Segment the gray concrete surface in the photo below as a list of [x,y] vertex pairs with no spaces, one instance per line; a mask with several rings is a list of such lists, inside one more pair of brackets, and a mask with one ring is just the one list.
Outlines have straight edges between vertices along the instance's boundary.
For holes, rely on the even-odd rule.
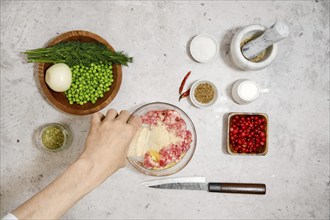
[[[45,100],[36,83],[34,64],[26,64],[22,51],[41,47],[52,38],[63,32],[78,29],[87,30],[98,34],[107,40],[116,49],[125,51],[134,57],[134,63],[123,69],[123,82],[117,98],[101,112],[110,108],[134,110],[139,105],[155,101],[169,102],[182,108],[193,119],[198,135],[198,144],[194,157],[186,168],[173,176],[205,176],[208,181],[241,182],[261,182],[267,185],[266,196],[219,194],[195,191],[170,191],[145,188],[138,183],[154,178],[138,173],[131,167],[124,168],[112,176],[98,188],[86,196],[62,218],[65,219],[304,219],[329,219],[329,1],[314,1],[91,1],[1,1],[1,216],[9,212],[48,184],[75,160],[83,149],[91,118],[65,114],[54,108]],[[240,28],[250,24],[272,25],[276,21],[287,21],[291,31],[289,38],[280,43],[277,59],[267,68],[258,72],[241,71],[234,67],[229,58],[229,44],[234,33]],[[266,156],[254,157],[230,156],[224,151],[224,128],[226,113],[235,111],[268,113],[270,120],[269,151]],[[197,109],[187,100],[178,101],[178,87],[185,73],[191,69],[192,73],[187,85],[198,79],[208,79],[216,84],[222,95],[215,105],[207,109]],[[51,122],[63,122],[69,124],[75,134],[71,148],[59,153],[47,153],[35,147],[33,134],[40,125]],[[195,63],[186,52],[191,38],[200,33],[209,33],[219,39],[220,51],[218,58],[207,64]],[[239,78],[251,78],[272,91],[264,94],[256,101],[248,105],[241,106],[234,103],[229,94],[232,83]]]

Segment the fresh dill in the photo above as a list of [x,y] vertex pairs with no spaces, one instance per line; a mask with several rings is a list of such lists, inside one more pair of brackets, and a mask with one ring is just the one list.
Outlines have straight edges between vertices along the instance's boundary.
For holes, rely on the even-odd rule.
[[67,42],[61,42],[53,46],[45,48],[41,48],[32,50],[28,50],[24,52],[27,56],[27,62],[44,63],[65,63],[71,67],[77,65],[81,65],[88,66],[92,63],[98,63],[102,61],[102,63],[107,64],[111,63],[116,64],[120,64],[128,67],[128,63],[133,62],[133,57],[128,57],[123,51],[115,52],[109,49],[104,45],[100,43],[96,43],[75,41],[69,41]]

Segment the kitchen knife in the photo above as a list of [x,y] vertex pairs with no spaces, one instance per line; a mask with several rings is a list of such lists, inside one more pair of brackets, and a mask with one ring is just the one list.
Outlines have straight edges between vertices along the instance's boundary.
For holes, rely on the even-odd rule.
[[265,184],[247,183],[229,183],[213,182],[205,183],[205,177],[180,177],[178,178],[165,178],[163,179],[146,181],[141,183],[143,186],[152,188],[165,189],[189,190],[204,190],[209,192],[228,193],[254,194],[266,194],[266,188]]

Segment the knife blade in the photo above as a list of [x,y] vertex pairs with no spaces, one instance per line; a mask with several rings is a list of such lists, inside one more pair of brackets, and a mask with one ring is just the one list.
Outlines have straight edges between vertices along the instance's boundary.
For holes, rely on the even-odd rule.
[[165,189],[188,190],[202,190],[210,192],[227,193],[231,193],[254,194],[266,194],[266,185],[258,183],[233,183],[213,182],[205,183],[205,177],[180,177],[178,178],[169,178],[154,180],[147,181],[140,183],[147,187],[161,189]]
[[147,181],[140,183],[143,185],[147,187],[153,188],[168,189],[178,189],[203,190],[207,190],[207,185],[205,182],[205,177],[178,177],[176,178],[165,178],[154,180]]

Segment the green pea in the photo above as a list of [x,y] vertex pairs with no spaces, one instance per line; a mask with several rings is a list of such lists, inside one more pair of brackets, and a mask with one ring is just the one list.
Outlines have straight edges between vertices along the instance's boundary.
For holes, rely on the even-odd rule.
[[105,92],[110,91],[110,85],[114,82],[112,71],[112,63],[105,63],[100,62],[96,63],[92,63],[87,66],[81,65],[76,65],[70,68],[72,72],[72,84],[70,88],[65,93],[69,103],[77,103],[81,105],[89,102],[96,103],[97,99],[104,96]]

